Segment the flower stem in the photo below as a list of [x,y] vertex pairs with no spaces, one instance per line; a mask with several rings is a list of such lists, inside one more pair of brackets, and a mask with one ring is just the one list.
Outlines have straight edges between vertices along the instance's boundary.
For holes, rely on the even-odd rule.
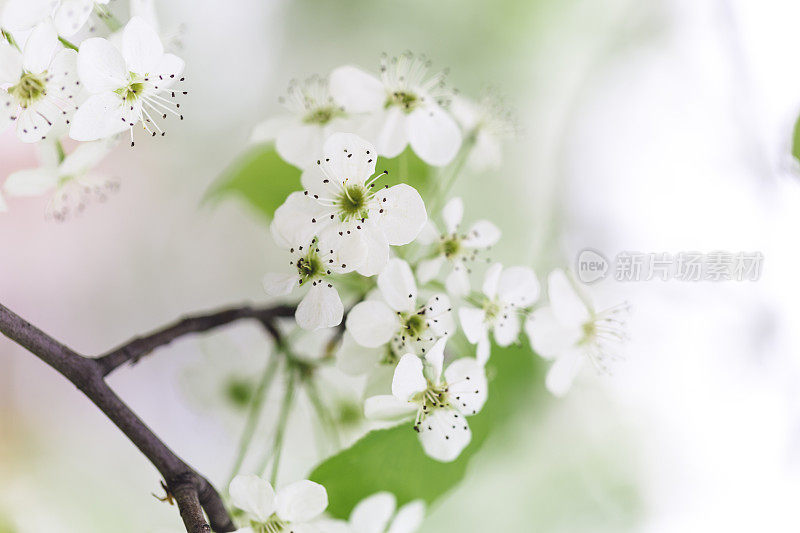
[[[272,449],[272,465],[270,475],[270,482],[274,487],[276,484],[278,471],[284,440],[284,436],[288,419],[292,404],[294,392],[296,376],[296,369],[290,364],[288,367],[288,381],[282,403]],[[269,453],[263,459],[258,471],[262,472],[266,472],[266,464],[269,458]]]
[[337,450],[341,445],[340,438],[334,421],[321,399],[320,393],[316,383],[311,378],[304,382],[308,397],[316,413],[320,423],[327,432],[330,439],[333,443]]
[[452,163],[446,168],[447,174],[440,179],[442,185],[431,205],[430,213],[436,213],[442,206],[447,196],[460,175],[464,165],[471,150],[475,143],[475,137],[474,133],[470,133],[463,142],[460,149]]
[[230,481],[239,473],[245,457],[249,448],[258,425],[264,402],[278,367],[279,361],[276,353],[269,360],[266,365],[263,373],[255,391],[249,407],[246,423],[240,438],[238,452],[226,487],[230,485]]
[[58,39],[65,47],[73,50],[78,51],[79,50],[78,46],[77,46],[68,40],[64,38],[59,36]]

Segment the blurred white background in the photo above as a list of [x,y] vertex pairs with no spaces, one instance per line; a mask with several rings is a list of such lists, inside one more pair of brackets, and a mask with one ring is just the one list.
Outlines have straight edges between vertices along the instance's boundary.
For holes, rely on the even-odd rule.
[[[796,531],[800,522],[800,332],[797,230],[800,226],[800,177],[790,152],[793,124],[800,110],[799,3],[790,1],[604,0],[465,2],[288,2],[181,0],[159,4],[164,27],[185,23],[184,49],[190,93],[184,106],[187,119],[164,138],[119,148],[102,168],[123,181],[119,194],[62,225],[43,220],[45,199],[13,200],[0,221],[0,301],[84,354],[98,353],[187,312],[247,300],[263,301],[259,279],[277,260],[262,221],[234,199],[213,208],[198,205],[209,185],[240,151],[254,123],[276,111],[287,82],[349,62],[373,68],[381,52],[422,51],[450,69],[453,84],[469,95],[490,84],[505,93],[517,109],[524,133],[508,150],[505,167],[494,176],[467,176],[456,185],[470,212],[496,220],[506,236],[495,255],[506,263],[533,263],[542,279],[552,266],[572,265],[577,251],[588,246],[606,252],[761,251],[766,259],[758,282],[638,282],[609,287],[632,302],[631,343],[610,378],[586,372],[566,400],[550,400],[545,409],[525,409],[503,435],[497,435],[473,466],[466,482],[431,513],[423,531]],[[69,384],[20,348],[0,338],[0,510],[34,532],[180,531],[176,512],[149,495],[157,489],[157,474],[128,442]],[[119,369],[111,385],[169,445],[218,484],[226,477],[238,430],[198,409],[179,387],[183,368],[199,361],[200,340],[178,342],[135,367]],[[0,137],[0,175],[34,164],[34,152],[7,132]],[[314,459],[302,453],[286,472],[286,479],[306,474]]]

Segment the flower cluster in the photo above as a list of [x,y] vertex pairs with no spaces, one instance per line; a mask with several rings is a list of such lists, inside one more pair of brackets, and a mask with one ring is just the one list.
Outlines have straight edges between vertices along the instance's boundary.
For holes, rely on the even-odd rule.
[[[131,147],[134,143],[134,129],[140,127],[150,136],[165,135],[164,122],[168,117],[183,119],[177,97],[187,92],[178,87],[183,78],[184,63],[178,56],[166,52],[158,33],[153,0],[132,0],[131,17],[124,27],[108,9],[108,0],[8,0],[0,11],[0,131],[13,126],[19,141],[43,145],[39,153],[55,154],[41,156],[41,168],[23,170],[8,177],[2,188],[8,196],[28,196],[52,193],[47,215],[59,221],[83,209],[88,202],[102,200],[117,187],[117,182],[92,171],[113,147],[121,133],[129,130]],[[101,22],[109,29],[106,37],[91,36],[98,30],[94,22]],[[6,207],[0,195],[0,211]],[[68,154],[67,145],[74,146]]]
[[418,530],[424,517],[425,504],[419,500],[409,502],[398,509],[396,499],[391,493],[379,492],[364,499],[356,505],[347,521],[329,518],[324,514],[328,504],[327,492],[323,486],[308,480],[297,481],[275,491],[269,482],[254,475],[238,475],[231,482],[229,489],[232,505],[243,512],[245,526],[235,533],[277,533],[281,532],[310,533],[413,533]]
[[[302,169],[302,190],[292,193],[275,212],[270,229],[274,242],[288,254],[286,270],[265,275],[264,288],[269,295],[285,297],[297,292],[296,322],[303,330],[316,331],[344,326],[345,331],[337,352],[338,368],[348,374],[368,377],[363,411],[368,419],[393,422],[408,420],[426,455],[441,462],[455,461],[472,440],[468,418],[479,413],[490,395],[486,369],[493,343],[501,347],[520,342],[524,333],[536,352],[553,362],[545,384],[556,395],[564,394],[585,359],[604,371],[613,355],[609,342],[623,340],[622,307],[596,312],[563,271],[554,271],[548,278],[549,303],[542,301],[539,279],[529,266],[505,266],[488,258],[489,251],[501,239],[501,229],[484,218],[464,226],[464,203],[459,197],[445,198],[446,187],[430,187],[421,192],[381,170],[380,161],[400,156],[408,144],[421,160],[433,166],[454,165],[439,172],[458,175],[463,164],[473,160],[475,169],[499,163],[499,142],[513,129],[511,120],[493,104],[474,104],[446,89],[443,73],[428,76],[429,61],[407,54],[384,60],[378,77],[351,66],[336,68],[327,79],[316,77],[290,86],[289,115],[257,125],[252,139],[272,143],[282,158]],[[430,205],[443,205],[439,212],[428,212]],[[451,105],[457,112],[453,117],[447,107]]]

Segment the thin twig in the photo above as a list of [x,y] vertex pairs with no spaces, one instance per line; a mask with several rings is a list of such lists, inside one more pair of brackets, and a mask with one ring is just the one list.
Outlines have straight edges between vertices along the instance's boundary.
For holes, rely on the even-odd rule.
[[120,366],[128,362],[135,364],[142,357],[184,335],[207,331],[241,319],[255,319],[262,323],[269,333],[274,336],[278,333],[273,324],[274,319],[280,317],[290,317],[294,315],[295,308],[287,306],[259,307],[255,308],[249,305],[244,305],[207,313],[194,315],[183,318],[172,324],[146,335],[134,338],[97,359],[103,375],[106,376]]
[[[170,450],[109,387],[104,378],[110,371],[128,361],[134,361],[158,347],[164,345],[185,334],[208,330],[241,318],[255,318],[274,328],[271,322],[274,317],[286,315],[290,309],[281,307],[256,309],[246,306],[187,318],[147,336],[138,338],[100,358],[95,359],[84,357],[45,333],[0,304],[0,332],[32,353],[67,378],[109,418],[147,458],[163,477],[169,494],[175,498],[188,533],[226,532],[233,531],[235,527],[219,495],[210,483]],[[208,523],[203,515],[203,510],[208,517]]]

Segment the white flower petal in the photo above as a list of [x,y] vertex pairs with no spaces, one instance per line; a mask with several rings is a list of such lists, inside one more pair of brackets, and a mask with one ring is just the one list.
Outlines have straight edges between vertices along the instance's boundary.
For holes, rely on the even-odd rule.
[[466,416],[470,416],[480,412],[488,396],[488,386],[484,368],[477,360],[470,357],[463,357],[456,360],[449,365],[444,374],[445,381],[448,385],[453,406]]
[[331,224],[319,233],[319,248],[325,253],[329,253],[331,257],[328,258],[328,262],[325,266],[331,270],[338,273],[345,273],[353,271],[363,264],[366,259],[368,252],[367,244],[364,240],[358,233],[354,233],[339,235],[336,225]]
[[384,212],[379,217],[379,224],[389,244],[396,246],[408,244],[414,240],[421,231],[427,220],[427,215],[424,203],[417,190],[406,184],[402,183],[381,191],[376,195]]
[[17,83],[22,73],[22,55],[20,52],[4,41],[0,41],[0,86],[7,83],[13,85]]
[[328,498],[325,488],[320,484],[307,480],[301,480],[288,485],[278,490],[276,498],[276,513],[283,520],[290,522],[307,522],[315,518],[323,513],[328,504]]
[[495,262],[487,270],[484,277],[484,281],[482,287],[482,291],[484,295],[493,300],[497,294],[498,283],[503,269],[502,264]]
[[296,122],[285,127],[277,134],[275,146],[278,153],[285,161],[301,169],[307,168],[315,163],[321,154],[324,140],[323,129],[317,125]]
[[275,495],[272,486],[265,480],[255,475],[237,475],[231,482],[229,489],[231,500],[234,506],[246,512],[259,522],[266,522],[275,510]]
[[22,141],[28,143],[33,143],[43,140],[52,127],[52,119],[47,118],[49,114],[52,118],[52,110],[48,113],[43,113],[39,112],[39,107],[46,103],[47,99],[43,99],[32,106],[21,110],[17,118],[16,125],[16,129],[17,137]]
[[387,533],[413,533],[417,531],[421,525],[424,519],[426,506],[422,500],[414,500],[403,506],[399,509]]
[[154,70],[149,72],[149,77],[159,79],[155,88],[160,89],[166,89],[173,85],[176,81],[179,81],[185,67],[185,62],[179,57],[173,54],[164,54],[158,61]]
[[303,192],[292,192],[281,206],[275,211],[273,219],[270,225],[270,231],[276,243],[285,250],[295,247],[300,243],[308,243],[317,232],[321,232],[325,227],[318,227],[313,221],[319,216],[321,221],[324,211],[323,207],[312,198],[303,194]]
[[442,210],[442,218],[444,222],[447,233],[451,234],[456,232],[463,218],[464,207],[462,199],[459,197],[454,197],[446,203]]
[[469,153],[467,160],[467,165],[477,172],[482,172],[491,169],[495,169],[501,166],[503,157],[502,146],[501,140],[484,129],[482,129],[477,132],[475,143]]
[[424,376],[422,359],[411,353],[402,356],[395,370],[392,383],[392,393],[395,398],[402,401],[409,401],[414,395],[423,391],[427,388],[427,382]]
[[548,277],[548,298],[556,319],[565,325],[581,325],[589,320],[590,316],[587,307],[578,295],[570,281],[562,270],[556,268]]
[[437,341],[427,352],[425,355],[425,362],[427,366],[427,378],[432,382],[436,384],[441,382],[444,357],[444,351],[447,340],[445,337]]
[[23,66],[25,70],[37,74],[47,71],[51,61],[59,47],[58,36],[52,22],[49,20],[38,25],[34,28],[25,44],[23,52]]
[[353,181],[357,183],[363,183],[375,173],[377,155],[375,146],[359,136],[351,133],[343,133],[339,132],[330,136],[324,143],[323,152],[333,174],[341,181]]
[[453,160],[461,145],[461,133],[453,118],[437,105],[428,105],[414,110],[407,118],[407,133],[409,142],[417,155],[428,164],[435,166],[444,166]]
[[90,96],[77,110],[71,124],[70,131],[70,137],[75,140],[82,141],[92,141],[112,136],[130,128],[129,123],[121,118],[125,115],[122,98],[112,92],[105,92]]
[[408,417],[416,411],[416,407],[414,404],[400,400],[392,395],[375,395],[367,398],[364,405],[364,414],[366,418],[373,420],[397,421]]
[[428,325],[434,333],[438,336],[450,335],[456,331],[456,327],[455,320],[453,316],[451,303],[449,297],[442,293],[433,295],[426,303],[424,312]]
[[499,279],[497,287],[497,294],[499,299],[506,304],[511,304],[517,307],[527,307],[537,300],[540,290],[540,286],[535,274],[532,269],[525,267],[516,266],[507,268],[503,271]]
[[78,74],[83,85],[89,93],[100,93],[106,91],[113,91],[126,85],[128,73],[124,59],[118,49],[105,39],[101,38],[89,38],[82,42],[79,49],[77,63]]
[[87,22],[94,8],[95,1],[91,0],[61,0],[60,4],[54,15],[54,22],[59,35],[66,37],[70,37],[79,31]]
[[128,70],[142,76],[155,73],[164,54],[163,46],[157,33],[142,17],[133,16],[123,29],[122,48],[122,55],[126,62]]
[[493,327],[493,333],[496,343],[500,346],[508,346],[517,340],[519,336],[521,328],[519,316],[511,309],[505,309],[502,315],[495,320]]
[[355,305],[348,314],[346,321],[346,328],[357,343],[363,346],[375,348],[387,343],[400,328],[400,324],[397,315],[385,303],[378,301],[363,301]]
[[584,357],[576,347],[568,350],[555,359],[546,376],[546,388],[554,395],[558,397],[564,396],[570,389],[575,378],[583,365]]
[[485,321],[485,313],[483,310],[469,306],[464,306],[459,309],[458,313],[462,328],[465,335],[470,343],[475,344],[484,336],[487,334],[487,327]]
[[114,145],[114,143],[107,140],[88,142],[80,144],[77,148],[67,155],[59,167],[59,175],[76,177],[74,176],[84,175],[98,165],[105,157]]
[[4,8],[2,8],[2,23],[5,29],[13,31],[19,31],[28,30],[51,15],[54,9],[58,4],[59,0],[8,0]]
[[462,245],[469,248],[484,249],[491,247],[498,242],[501,236],[501,231],[492,223],[486,220],[481,220],[472,225],[467,234],[466,238],[462,241]]
[[396,507],[396,501],[394,495],[388,492],[379,492],[360,501],[351,512],[349,522],[353,533],[385,533]]
[[299,326],[304,329],[311,330],[337,326],[341,323],[343,315],[343,306],[337,290],[324,281],[318,281],[316,285],[311,287],[296,309],[295,317]]
[[525,322],[525,330],[531,344],[532,349],[542,357],[546,359],[553,359],[577,344],[582,336],[582,328],[578,325],[566,325],[557,320],[551,307],[546,307],[534,311]]
[[423,227],[416,239],[419,244],[428,245],[432,245],[437,241],[439,237],[439,233],[436,227],[433,222],[429,219]]
[[12,196],[37,196],[45,193],[55,188],[58,182],[58,175],[53,168],[42,167],[42,168],[20,170],[9,175],[3,186],[6,193]]
[[349,113],[362,113],[374,111],[382,108],[386,100],[386,92],[382,83],[375,77],[353,66],[342,66],[332,71],[329,78],[329,86],[330,92],[335,101],[344,107]]
[[417,288],[411,268],[406,261],[398,258],[394,258],[389,260],[385,268],[378,276],[377,284],[384,298],[390,307],[396,311],[412,312],[416,310]]
[[434,258],[420,261],[416,272],[417,276],[421,283],[426,283],[437,277],[445,260],[445,256],[439,255]]
[[262,283],[265,291],[267,295],[275,297],[288,295],[299,283],[298,275],[296,272],[286,273],[277,273],[271,272],[264,275]]
[[357,268],[357,272],[364,276],[370,276],[378,274],[384,269],[389,257],[389,243],[381,228],[374,223],[368,220],[363,228],[359,233],[367,247],[367,254],[365,259],[361,265]]
[[466,266],[459,261],[454,261],[452,270],[445,279],[445,287],[450,295],[456,297],[466,296],[470,291],[470,281]]
[[[388,109],[389,110],[377,112],[371,121],[377,121],[377,133],[374,135],[376,147],[380,155],[389,158],[393,158],[399,156],[408,144],[407,125],[407,117],[398,107],[392,107]],[[365,128],[371,129],[369,123]]]
[[419,425],[419,439],[426,454],[436,460],[443,462],[450,462],[456,459],[471,440],[471,433],[466,420],[462,415],[453,409],[443,408],[436,408],[426,416]]

